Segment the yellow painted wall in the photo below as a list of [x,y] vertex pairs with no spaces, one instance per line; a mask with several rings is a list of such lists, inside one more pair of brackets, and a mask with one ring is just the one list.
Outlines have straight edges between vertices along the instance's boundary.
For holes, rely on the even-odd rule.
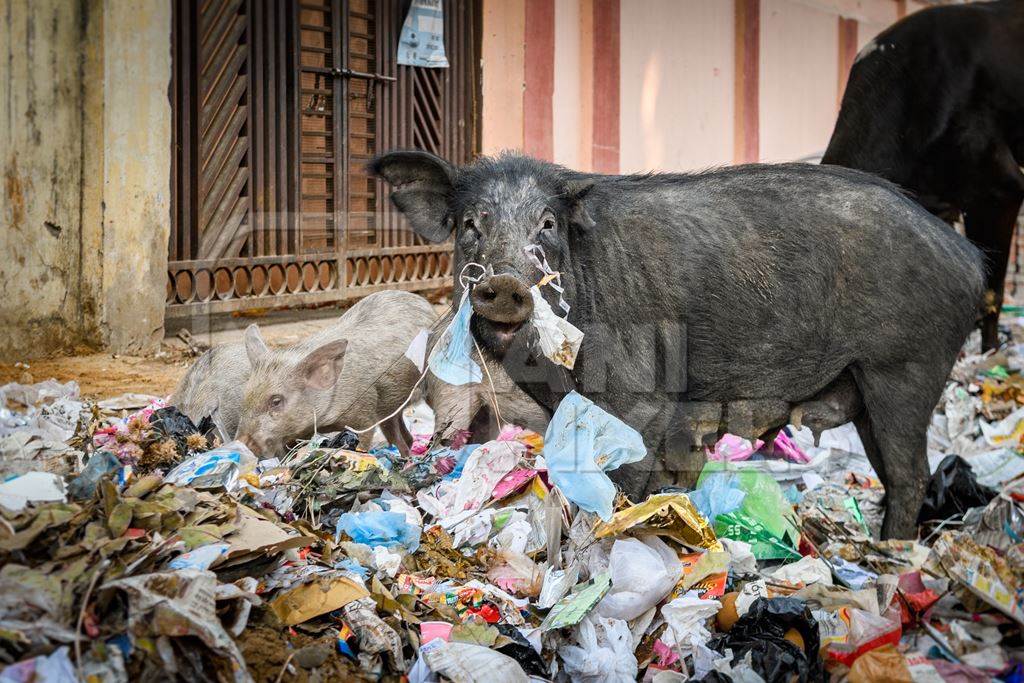
[[482,118],[481,144],[483,154],[494,154],[506,149],[522,149],[523,143],[524,35],[525,31],[525,0],[483,0],[483,33],[481,50],[482,68]]
[[733,149],[734,65],[734,14],[732,2],[708,2],[704,0],[621,0],[620,168],[623,173],[656,170],[686,170],[730,163]]
[[571,168],[581,168],[585,111],[583,104],[582,51],[581,39],[583,31],[581,0],[555,0],[555,51],[553,109],[553,161]]
[[831,135],[837,114],[838,82],[838,14],[795,0],[761,0],[760,88],[759,135],[761,160],[773,162],[793,160],[823,152]]

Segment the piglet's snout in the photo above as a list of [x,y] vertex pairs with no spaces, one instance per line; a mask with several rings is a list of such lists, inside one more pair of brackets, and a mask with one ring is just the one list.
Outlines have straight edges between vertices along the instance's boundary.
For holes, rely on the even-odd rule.
[[533,300],[528,287],[514,275],[495,275],[477,285],[471,293],[471,302],[475,313],[493,322],[509,324],[521,324],[529,319],[533,311]]

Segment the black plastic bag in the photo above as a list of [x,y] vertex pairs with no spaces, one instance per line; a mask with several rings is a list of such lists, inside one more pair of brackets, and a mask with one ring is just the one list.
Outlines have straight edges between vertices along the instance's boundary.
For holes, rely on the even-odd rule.
[[515,641],[495,649],[499,652],[511,657],[517,661],[527,675],[535,676],[546,680],[551,675],[543,660],[530,643],[520,632],[517,628],[509,624],[499,624],[495,626],[501,634]]
[[997,495],[996,491],[979,483],[969,463],[957,455],[949,455],[943,459],[929,480],[924,501],[918,515],[918,524],[934,520],[943,520],[961,515],[969,509],[975,507],[984,507]]
[[353,450],[358,446],[360,439],[358,435],[346,429],[333,435],[333,436],[322,444],[322,448]]
[[[768,683],[788,683],[795,674],[801,683],[823,680],[823,669],[819,654],[820,642],[817,622],[803,601],[795,598],[777,597],[773,598],[759,598],[753,602],[747,613],[740,617],[729,632],[715,636],[707,643],[710,648],[724,654],[726,649],[732,649],[734,665],[741,660],[750,652],[752,668]],[[799,632],[804,642],[803,650],[783,637],[791,627]]]

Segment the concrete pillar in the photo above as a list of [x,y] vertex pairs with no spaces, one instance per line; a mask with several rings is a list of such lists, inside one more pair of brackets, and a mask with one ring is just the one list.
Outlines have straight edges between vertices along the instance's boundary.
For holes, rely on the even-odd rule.
[[146,0],[104,0],[103,5],[103,104],[102,127],[103,153],[102,196],[103,261],[102,266],[102,326],[106,348],[124,353],[153,349],[162,340],[167,271],[167,248],[170,230],[171,109],[168,91],[171,78],[171,3]]

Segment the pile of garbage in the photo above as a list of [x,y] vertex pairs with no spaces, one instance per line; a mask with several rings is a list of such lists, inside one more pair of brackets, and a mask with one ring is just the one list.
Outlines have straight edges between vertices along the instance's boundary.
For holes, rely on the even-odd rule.
[[317,436],[282,457],[259,460],[243,444],[226,440],[212,424],[196,424],[158,399],[131,395],[95,404],[80,398],[74,383],[0,386],[0,682],[165,680],[218,681],[408,680],[413,681],[806,681],[823,679],[921,681],[1024,681],[1024,358],[1015,347],[994,355],[965,357],[956,367],[928,435],[933,470],[918,539],[880,541],[882,490],[852,426],[826,432],[816,445],[808,430],[786,428],[768,445],[725,434],[713,447],[694,490],[666,489],[634,503],[619,495],[607,472],[644,457],[646,449],[637,432],[577,393],[566,396],[543,436],[510,425],[488,444],[435,443],[421,406],[413,407],[420,437],[407,458],[388,445],[360,453],[353,433]]

